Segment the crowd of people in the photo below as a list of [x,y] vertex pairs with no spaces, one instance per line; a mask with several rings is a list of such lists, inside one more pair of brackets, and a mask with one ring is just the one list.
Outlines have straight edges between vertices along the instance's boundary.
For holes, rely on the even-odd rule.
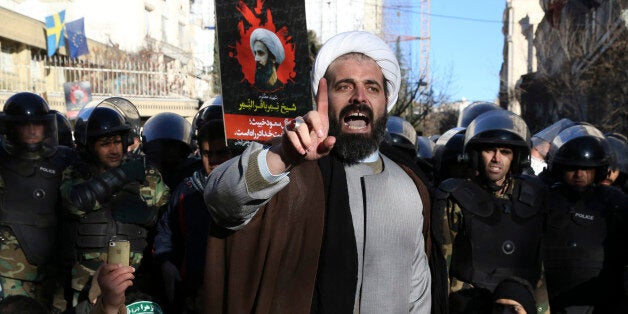
[[[402,75],[395,54],[382,39],[366,31],[339,33],[322,46],[314,61],[311,82],[315,98],[315,109],[287,124],[281,136],[266,143],[253,142],[242,152],[234,152],[226,145],[221,104],[202,106],[192,123],[177,114],[165,112],[151,117],[142,125],[135,105],[123,98],[113,97],[81,109],[73,127],[63,115],[50,109],[44,98],[29,92],[16,93],[6,101],[0,119],[0,313],[151,313],[626,313],[628,309],[628,158],[628,141],[622,133],[603,133],[592,124],[563,119],[532,135],[523,118],[492,103],[473,103],[461,112],[457,126],[439,136],[418,136],[409,122],[387,114],[397,101]],[[109,262],[110,245],[120,239],[130,244],[128,263]]]

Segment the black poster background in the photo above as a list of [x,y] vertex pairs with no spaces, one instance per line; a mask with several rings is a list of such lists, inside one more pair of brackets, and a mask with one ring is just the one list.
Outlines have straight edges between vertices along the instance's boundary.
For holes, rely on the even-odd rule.
[[[230,145],[246,145],[245,140],[265,141],[271,137],[280,135],[286,122],[299,115],[303,115],[312,109],[312,101],[310,81],[311,62],[308,53],[308,44],[304,1],[266,0],[216,0],[216,12],[223,104],[225,116],[225,129]],[[275,91],[263,91],[256,88],[250,80],[250,74],[255,68],[255,61],[250,50],[249,38],[252,31],[259,27],[269,29],[284,41],[286,60],[279,66],[278,71],[289,72],[289,76],[284,75],[283,88]],[[293,58],[292,65],[289,58]]]

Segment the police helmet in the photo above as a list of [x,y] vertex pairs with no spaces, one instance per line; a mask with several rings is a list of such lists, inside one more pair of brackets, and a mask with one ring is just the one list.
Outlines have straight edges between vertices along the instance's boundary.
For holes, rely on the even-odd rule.
[[198,111],[193,120],[192,125],[194,128],[196,134],[198,131],[207,121],[215,119],[223,119],[223,108],[221,104],[214,104],[207,106],[203,107]]
[[[9,97],[5,102],[2,115],[0,115],[0,129],[5,138],[2,142],[3,148],[10,154],[24,159],[33,160],[51,156],[56,152],[58,143],[57,134],[57,122],[55,114],[51,112],[47,103],[41,96],[28,92],[22,92]],[[24,137],[20,135],[19,127],[30,124],[43,126],[43,133],[32,143],[25,142]]]
[[604,135],[611,149],[612,154],[612,158],[610,168],[613,170],[618,170],[622,173],[628,174],[628,139],[624,135],[617,133],[608,133]]
[[411,123],[400,117],[396,116],[390,116],[387,121],[386,130],[387,135],[386,138],[389,143],[393,146],[404,149],[410,150],[413,152],[415,152],[417,148],[416,143],[417,137],[416,132]]
[[511,166],[511,172],[515,174],[520,173],[523,168],[529,166],[530,152],[531,147],[530,132],[526,123],[521,117],[507,110],[492,110],[484,113],[475,118],[469,125],[465,131],[464,148],[463,148],[465,156],[470,160],[471,164],[476,170],[480,169],[479,151],[486,146],[504,146],[512,148],[514,152],[514,156]]
[[157,140],[172,140],[185,146],[189,154],[192,150],[192,125],[185,118],[175,113],[167,112],[163,112],[155,115],[148,119],[145,123],[143,129],[142,141],[144,145]]
[[[98,103],[93,102],[86,105],[79,111],[77,119],[75,123],[75,131],[74,135],[77,146],[86,146],[90,137],[97,136],[93,133],[87,134],[88,130],[98,133],[96,124],[100,124],[97,120],[110,120],[105,124],[110,124],[109,129],[117,125],[118,131],[124,133],[123,140],[125,147],[125,152],[128,145],[133,144],[133,136],[140,136],[141,132],[141,118],[139,112],[133,103],[124,98],[118,97],[111,97],[105,99]],[[105,110],[99,109],[96,111],[109,112],[96,114],[103,116],[92,120],[95,124],[90,127],[88,125],[92,115],[98,108],[105,108],[111,110]],[[101,130],[103,135],[109,133],[117,133],[112,130],[108,132]],[[120,117],[126,126],[124,126],[119,122]]]
[[[107,107],[112,108],[120,112],[123,116],[126,122],[130,127],[131,135],[140,137],[141,133],[142,122],[140,114],[136,106],[132,102],[125,98],[119,97],[111,97],[105,99],[96,105],[99,107]],[[130,143],[132,143],[132,137],[129,137]]]
[[217,95],[213,100],[211,104],[212,105],[221,105],[222,107],[223,102],[222,95]]
[[433,150],[435,146],[435,143],[425,136],[417,136],[417,157],[419,158],[431,160],[433,157]]
[[62,113],[55,110],[50,110],[56,115],[57,125],[57,133],[59,145],[61,145],[69,147],[73,147],[74,145],[72,131],[72,126],[69,119]]
[[477,117],[482,114],[488,111],[495,110],[502,110],[504,109],[493,103],[487,102],[473,102],[462,110],[462,112],[459,116],[457,126],[460,127],[468,127],[471,122]]
[[119,134],[122,138],[123,148],[123,152],[126,152],[130,141],[129,134],[132,128],[129,123],[127,123],[123,114],[115,109],[105,106],[95,106],[97,107],[84,108],[79,112],[77,120],[75,124],[75,142],[77,147],[84,158],[93,158],[92,143],[99,137]]
[[86,133],[88,138],[98,137],[106,135],[121,133],[126,133],[131,130],[131,126],[126,121],[122,114],[113,109],[105,107],[97,107],[91,114],[87,126],[87,131]]
[[439,137],[435,144],[433,152],[433,157],[435,177],[440,181],[452,177],[461,177],[450,172],[449,168],[455,164],[460,164],[465,162],[463,159],[463,151],[465,132],[466,128],[462,127],[456,127],[447,131]]
[[596,171],[594,182],[599,182],[606,177],[610,158],[610,147],[604,136],[598,129],[591,125],[586,123],[581,123],[562,130],[553,140],[548,155],[548,169],[556,178],[560,178],[563,167],[573,167],[594,168]]
[[546,157],[549,149],[549,144],[547,147],[543,147],[542,143],[551,143],[555,136],[561,131],[571,126],[575,125],[575,122],[567,118],[563,118],[535,134],[531,137],[532,146],[536,148],[543,157]]

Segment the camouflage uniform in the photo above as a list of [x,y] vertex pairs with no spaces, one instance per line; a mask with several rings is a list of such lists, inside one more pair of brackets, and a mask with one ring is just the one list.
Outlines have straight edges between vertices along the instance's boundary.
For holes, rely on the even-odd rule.
[[[56,243],[56,214],[57,190],[61,180],[61,173],[67,164],[70,164],[74,157],[70,149],[60,149],[51,157],[38,160],[21,160],[17,157],[7,154],[4,150],[0,151],[0,227],[0,298],[13,295],[24,295],[34,298],[47,307],[51,305],[53,291],[58,278],[54,277],[59,273],[53,254]],[[11,186],[5,186],[5,176],[11,181]],[[29,186],[29,190],[22,189]],[[38,247],[33,250],[34,245]]]
[[[450,273],[450,268],[452,263],[453,247],[454,241],[458,235],[465,227],[463,213],[462,209],[455,199],[439,190],[436,195],[436,199],[434,207],[433,224],[437,239],[446,261],[446,268],[448,273],[449,293],[450,294],[467,289],[475,288],[473,284],[468,282],[464,282]],[[536,287],[535,293],[535,297],[537,304],[537,313],[549,313],[549,305],[545,280],[541,272],[541,277],[537,283],[532,285]],[[508,200],[512,200],[516,179],[509,184],[505,193],[498,195],[494,192],[492,193],[494,197]]]
[[22,295],[34,298],[47,307],[51,304],[55,311],[63,312],[66,308],[66,303],[62,296],[62,277],[63,270],[59,269],[60,265],[54,262],[46,265],[37,266],[29,263],[14,233],[8,228],[2,228],[0,231],[0,288],[3,288],[0,292],[1,297],[16,295]]
[[[11,230],[3,227],[0,231],[0,289],[0,297],[12,295],[24,295],[32,297],[36,297],[35,290],[36,283],[35,282],[38,278],[38,273],[37,266],[33,265],[28,262],[24,253],[21,248],[17,239]],[[5,183],[0,175],[0,190],[4,191]]]
[[[161,173],[155,169],[149,168],[145,169],[146,180],[140,184],[136,182],[129,182],[118,192],[113,194],[112,199],[103,205],[96,201],[92,211],[84,211],[74,206],[70,200],[71,187],[89,180],[90,176],[85,174],[85,168],[71,166],[64,173],[61,188],[61,194],[71,219],[74,218],[77,230],[86,224],[82,221],[88,214],[106,210],[124,192],[129,192],[136,196],[135,202],[139,200],[141,206],[146,208],[133,208],[133,204],[138,207],[138,203],[131,204],[126,213],[122,213],[125,219],[124,223],[137,225],[141,230],[152,229],[168,201],[170,194],[169,190],[163,181]],[[80,247],[79,243],[73,243],[77,260],[72,269],[72,279],[71,286],[75,293],[73,304],[79,301],[79,294],[86,291],[93,275],[102,262],[107,262],[107,246],[105,242],[100,249],[88,250]],[[137,268],[142,260],[144,247],[136,247],[132,246],[130,256],[130,265]],[[116,226],[121,216],[112,213],[110,218]],[[133,213],[142,212],[143,217],[136,222],[131,221],[138,217]],[[116,231],[110,230],[110,238],[116,236]],[[144,241],[147,234],[143,233]],[[148,220],[144,216],[148,216]]]
[[40,279],[38,267],[29,263],[17,239],[13,233],[9,228],[2,228],[0,231],[0,281],[2,289],[2,297],[13,295],[25,295],[31,297],[36,298],[36,288]]

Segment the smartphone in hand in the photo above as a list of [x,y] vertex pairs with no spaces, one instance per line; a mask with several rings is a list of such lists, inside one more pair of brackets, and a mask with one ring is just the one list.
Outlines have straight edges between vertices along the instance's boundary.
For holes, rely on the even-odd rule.
[[129,266],[130,256],[130,242],[127,240],[113,240],[109,241],[107,264],[120,264],[124,266]]

